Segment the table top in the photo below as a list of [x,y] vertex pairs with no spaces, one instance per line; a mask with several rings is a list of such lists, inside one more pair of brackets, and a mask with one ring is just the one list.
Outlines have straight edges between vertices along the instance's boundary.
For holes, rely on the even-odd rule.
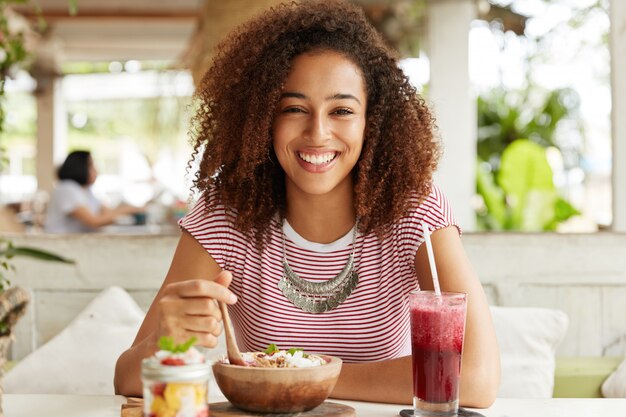
[[[74,395],[48,395],[4,394],[3,399],[4,414],[9,417],[31,417],[35,416],[56,417],[119,417],[122,404],[126,403],[126,398],[122,396]],[[626,405],[626,399],[508,399],[502,398],[496,400],[495,404],[487,410],[477,410],[487,417],[578,417],[623,415]],[[411,408],[407,405],[371,403],[336,400],[331,400],[354,407],[358,417],[395,417],[402,408]]]

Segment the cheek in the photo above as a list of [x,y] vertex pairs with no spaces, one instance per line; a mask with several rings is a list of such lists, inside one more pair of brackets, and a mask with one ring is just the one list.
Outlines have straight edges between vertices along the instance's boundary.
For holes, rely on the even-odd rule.
[[273,126],[272,131],[272,136],[271,145],[277,160],[282,165],[284,161],[284,155],[286,152],[285,150],[287,142],[284,138],[283,130],[279,124]]
[[350,142],[350,146],[356,150],[360,151],[363,145],[364,141],[365,127],[365,122],[353,125],[349,132]]
[[272,131],[272,142],[275,150],[279,151],[289,143],[290,137],[290,132],[293,132],[293,129],[289,127],[287,123],[278,121],[273,124]]

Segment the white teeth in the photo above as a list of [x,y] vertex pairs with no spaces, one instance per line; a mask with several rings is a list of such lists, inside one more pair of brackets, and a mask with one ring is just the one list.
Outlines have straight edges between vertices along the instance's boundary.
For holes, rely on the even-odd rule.
[[332,152],[321,154],[314,155],[298,152],[298,156],[305,161],[310,163],[314,165],[320,165],[329,162],[335,158],[337,154],[336,152]]

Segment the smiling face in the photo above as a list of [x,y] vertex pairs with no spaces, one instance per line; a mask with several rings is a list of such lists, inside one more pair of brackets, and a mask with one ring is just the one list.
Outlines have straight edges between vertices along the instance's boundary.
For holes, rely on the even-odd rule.
[[357,162],[363,145],[366,120],[366,109],[367,97],[365,83],[359,67],[343,55],[332,51],[318,51],[299,55],[293,60],[290,72],[285,81],[280,101],[277,107],[272,128],[273,146],[279,162],[286,174],[286,189],[288,194],[301,193],[312,195],[321,195],[333,192],[352,192],[352,178],[350,174]]

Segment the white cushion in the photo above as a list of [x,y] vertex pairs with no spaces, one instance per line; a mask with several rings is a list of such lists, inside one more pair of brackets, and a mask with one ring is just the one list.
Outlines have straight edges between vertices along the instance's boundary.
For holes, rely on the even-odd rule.
[[541,308],[515,307],[497,307],[492,306],[491,310],[500,350],[502,371],[500,388],[497,396],[507,398],[552,398],[554,385],[555,351],[565,335],[568,325],[568,319],[566,314],[559,310]]
[[110,287],[99,294],[62,332],[18,363],[6,376],[4,382],[5,392],[17,394],[114,394],[113,380],[115,363],[119,355],[132,344],[144,316],[143,312],[129,294],[121,287]]
[[602,395],[607,398],[626,398],[626,358],[619,366],[604,382],[602,386]]

